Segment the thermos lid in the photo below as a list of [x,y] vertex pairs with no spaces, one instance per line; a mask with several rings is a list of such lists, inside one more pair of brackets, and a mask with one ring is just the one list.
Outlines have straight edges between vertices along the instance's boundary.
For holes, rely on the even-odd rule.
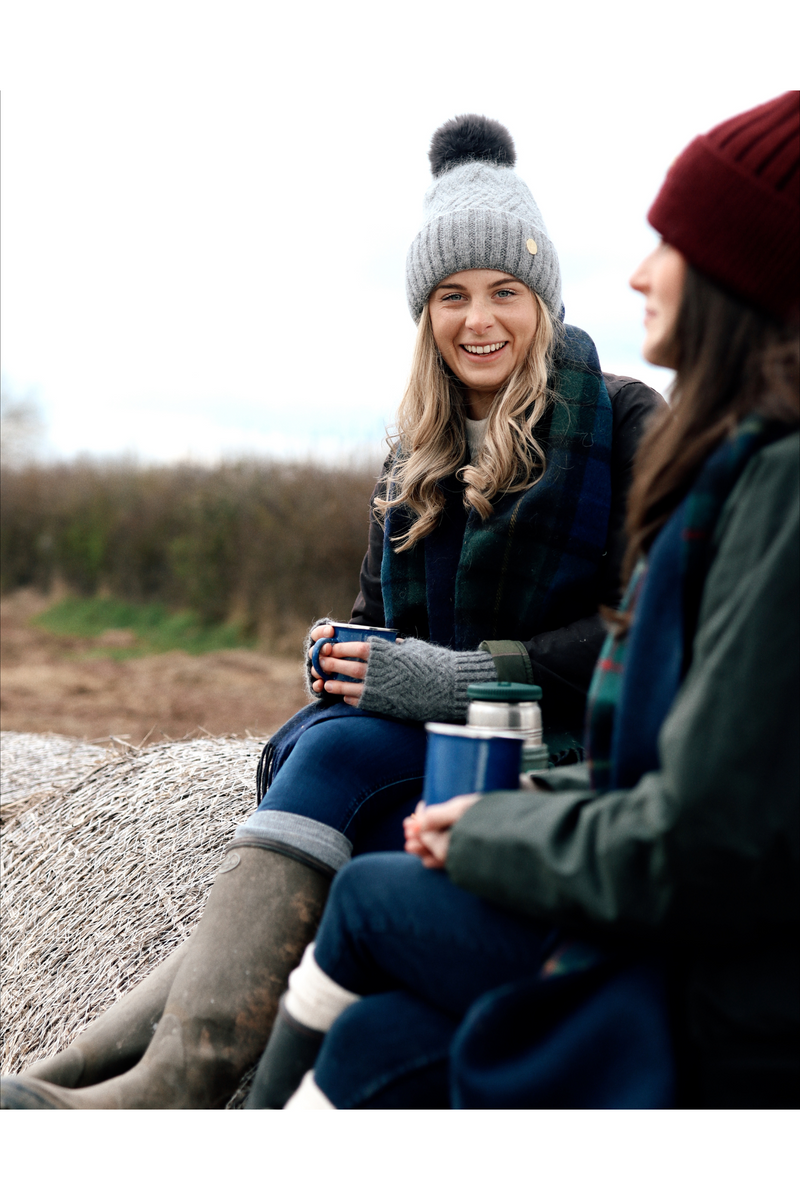
[[469,700],[492,701],[510,703],[539,701],[542,696],[542,689],[538,686],[507,681],[472,684],[468,685],[467,694]]

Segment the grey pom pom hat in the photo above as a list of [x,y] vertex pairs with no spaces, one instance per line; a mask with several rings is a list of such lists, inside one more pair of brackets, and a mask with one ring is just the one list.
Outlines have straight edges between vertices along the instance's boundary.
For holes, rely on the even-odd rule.
[[539,209],[528,187],[512,170],[516,157],[511,137],[503,125],[482,116],[465,115],[446,123],[434,135],[429,156],[435,180],[424,197],[424,221],[408,252],[406,266],[407,297],[412,316],[417,323],[433,287],[454,272],[478,268],[505,271],[527,284],[539,295],[555,319],[563,318],[559,261]]

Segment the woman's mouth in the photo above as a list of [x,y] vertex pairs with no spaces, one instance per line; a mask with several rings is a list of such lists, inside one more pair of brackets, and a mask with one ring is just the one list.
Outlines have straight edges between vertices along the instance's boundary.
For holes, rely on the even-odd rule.
[[460,348],[472,357],[479,358],[490,358],[499,354],[508,343],[506,341],[483,344],[461,344]]

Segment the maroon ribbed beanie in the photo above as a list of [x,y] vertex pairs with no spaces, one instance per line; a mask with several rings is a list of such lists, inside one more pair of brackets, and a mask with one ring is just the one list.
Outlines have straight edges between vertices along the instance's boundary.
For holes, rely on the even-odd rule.
[[673,164],[647,216],[650,224],[698,270],[745,300],[785,320],[800,307],[800,92],[792,91],[726,121],[691,142]]

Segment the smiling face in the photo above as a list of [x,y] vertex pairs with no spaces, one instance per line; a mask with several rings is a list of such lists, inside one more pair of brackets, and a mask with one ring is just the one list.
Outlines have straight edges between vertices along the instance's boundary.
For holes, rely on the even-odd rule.
[[469,416],[473,419],[481,419],[488,415],[496,394],[517,366],[522,363],[535,336],[539,320],[539,309],[533,294],[526,285],[504,272],[484,269],[460,271],[448,277],[431,292],[428,304],[433,335],[443,359],[465,387]]
[[686,276],[686,260],[680,252],[662,241],[640,265],[630,279],[630,286],[644,295],[646,301],[645,314],[645,338],[642,349],[643,358],[656,365],[673,368],[677,366],[675,336]]

